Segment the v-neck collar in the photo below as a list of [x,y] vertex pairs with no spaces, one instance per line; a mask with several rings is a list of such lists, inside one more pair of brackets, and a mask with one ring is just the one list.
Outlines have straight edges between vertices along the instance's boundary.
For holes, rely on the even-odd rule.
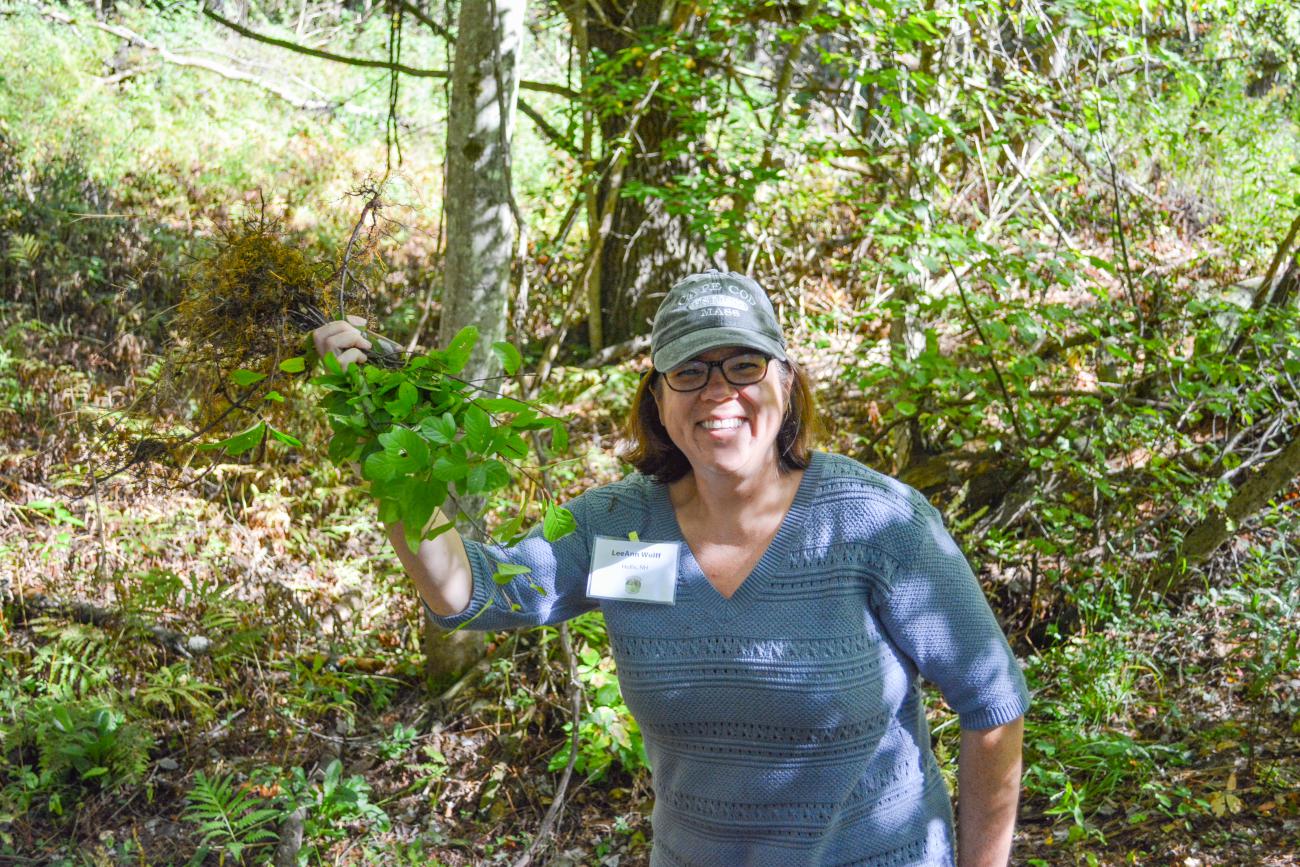
[[713,586],[699,565],[682,531],[666,483],[653,484],[654,509],[659,537],[680,542],[681,548],[678,569],[679,586],[676,605],[694,605],[718,620],[730,620],[764,590],[771,576],[779,573],[789,558],[789,550],[804,523],[819,484],[825,456],[822,452],[812,452],[809,466],[805,469],[794,498],[772,539],[756,564],[730,597],[725,597]]

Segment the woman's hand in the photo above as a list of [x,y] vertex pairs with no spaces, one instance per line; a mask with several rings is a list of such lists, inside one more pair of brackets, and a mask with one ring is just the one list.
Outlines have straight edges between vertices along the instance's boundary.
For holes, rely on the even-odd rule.
[[367,361],[366,351],[372,349],[372,344],[358,328],[366,324],[366,320],[359,316],[348,316],[346,320],[336,320],[321,326],[312,331],[313,344],[318,355],[322,358],[332,352],[344,371],[351,363],[362,363]]

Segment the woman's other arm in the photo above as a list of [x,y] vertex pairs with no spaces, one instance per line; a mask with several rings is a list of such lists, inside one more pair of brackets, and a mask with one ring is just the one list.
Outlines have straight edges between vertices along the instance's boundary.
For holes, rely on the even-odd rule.
[[[460,614],[469,604],[473,591],[472,573],[463,541],[455,528],[448,529],[433,539],[423,541],[417,551],[412,551],[405,539],[404,531],[401,524],[386,525],[388,536],[405,570],[429,608],[440,617]],[[317,328],[312,335],[317,353],[323,357],[332,351],[343,368],[366,359],[365,353],[372,345],[355,326],[365,323],[360,317],[349,317],[350,321],[335,321]],[[440,510],[434,515],[435,527],[449,522]]]
[[[420,595],[435,614],[441,617],[457,615],[464,611],[471,601],[473,590],[472,572],[463,540],[454,528],[448,529],[433,539],[421,541],[418,551],[412,551],[407,543],[402,525],[398,523],[386,526],[389,538],[404,568]],[[448,523],[448,519],[440,510],[435,512],[433,528]]]
[[959,867],[1005,867],[1009,860],[1018,803],[1022,762],[1023,716],[1011,722],[984,730],[963,730],[961,736],[958,776],[959,838]]

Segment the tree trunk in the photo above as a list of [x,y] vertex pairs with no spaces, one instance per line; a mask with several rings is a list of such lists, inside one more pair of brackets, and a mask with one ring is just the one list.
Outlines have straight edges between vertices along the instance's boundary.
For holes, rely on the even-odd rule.
[[[619,196],[613,212],[611,230],[601,254],[598,279],[601,322],[601,345],[592,345],[592,351],[647,333],[662,295],[677,281],[707,265],[703,245],[691,236],[688,218],[670,214],[661,199],[624,197],[605,183],[598,192],[597,213],[609,195]],[[678,137],[680,127],[664,103],[652,97],[636,127],[622,181],[657,187],[672,187],[674,176],[692,171],[691,161],[685,156],[665,158],[662,151]],[[678,4],[672,0],[598,0],[587,20],[588,45],[611,57],[637,44],[645,30],[671,25]],[[633,119],[628,113],[608,113],[598,119],[607,160]],[[652,61],[640,66],[629,62],[617,73],[629,80],[640,80],[647,89],[653,82],[657,66]]]
[[1152,585],[1163,595],[1173,594],[1184,588],[1195,567],[1210,557],[1218,547],[1235,534],[1242,523],[1264,507],[1300,474],[1300,437],[1292,436],[1290,442],[1276,455],[1252,471],[1223,509],[1215,509],[1187,533],[1181,544],[1157,571],[1157,577]]
[[[472,325],[479,330],[480,339],[462,376],[472,381],[493,377],[500,371],[490,344],[506,338],[510,274],[515,242],[515,224],[511,206],[509,153],[517,95],[524,0],[465,0],[460,7],[449,116],[446,177],[447,243],[445,281],[439,339],[444,346],[463,326]],[[483,637],[463,630],[449,635],[429,626],[424,637],[429,677],[442,680],[464,669],[483,654]]]

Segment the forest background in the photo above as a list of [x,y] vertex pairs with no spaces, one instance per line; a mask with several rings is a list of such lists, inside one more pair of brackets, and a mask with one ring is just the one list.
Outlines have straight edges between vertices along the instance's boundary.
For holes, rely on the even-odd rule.
[[[311,385],[288,316],[311,297],[326,315],[357,313],[406,352],[474,373],[522,444],[513,468],[461,448],[441,481],[484,502],[476,531],[507,539],[574,494],[619,475],[620,420],[644,366],[646,317],[675,277],[709,265],[751,272],[773,295],[796,357],[813,372],[829,428],[825,445],[906,480],[938,505],[973,563],[1033,687],[1017,864],[1294,864],[1300,861],[1300,518],[1299,514],[1300,10],[1285,0],[912,0],[772,2],[239,0],[95,3],[0,3],[0,848],[3,863],[646,863],[650,794],[640,734],[621,701],[600,618],[489,639],[456,651],[423,631],[421,612],[346,461],[366,438],[339,443],[338,378]],[[492,443],[487,422],[469,413],[428,429],[445,446]],[[955,784],[956,718],[930,694],[936,754]],[[412,411],[395,373],[384,419]],[[449,336],[472,321],[485,336],[475,354]],[[451,111],[461,84],[482,96],[469,118]]]

